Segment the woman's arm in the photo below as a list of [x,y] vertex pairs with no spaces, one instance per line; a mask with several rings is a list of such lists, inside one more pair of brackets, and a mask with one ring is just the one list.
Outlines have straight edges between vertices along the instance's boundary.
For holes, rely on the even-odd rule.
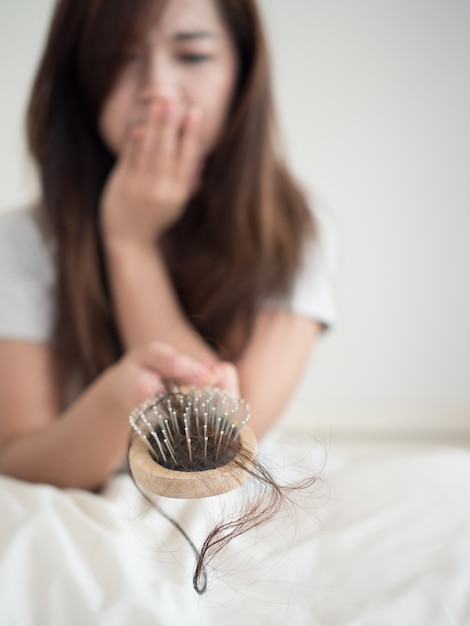
[[192,328],[182,311],[167,272],[166,267],[156,243],[167,229],[181,217],[193,188],[195,168],[199,154],[198,141],[198,117],[193,109],[187,112],[181,132],[174,101],[162,99],[149,105],[143,122],[131,132],[105,186],[101,201],[101,232],[114,305],[123,343],[126,348],[131,348],[149,340],[159,340],[171,343],[180,350],[199,359],[214,360],[215,356],[208,346]]
[[258,313],[253,334],[243,353],[236,363],[240,384],[241,394],[250,404],[252,418],[250,425],[259,438],[265,434],[282,412],[296,387],[311,353],[313,345],[322,328],[319,323],[286,311],[265,310]]
[[237,392],[237,381],[231,368],[224,364],[216,372],[162,344],[156,343],[144,346],[127,354],[113,366],[107,369],[67,410],[60,412],[58,398],[53,352],[50,346],[28,342],[0,340],[0,472],[27,481],[48,483],[63,487],[98,488],[123,461],[130,432],[128,417],[132,409],[160,388],[164,378],[176,378],[189,384],[213,384],[216,376],[216,384],[233,392]]
[[105,237],[104,243],[106,252],[108,272],[114,304],[123,343],[129,349],[151,340],[158,340],[170,343],[178,350],[202,361],[216,361],[216,355],[191,326],[181,308],[158,247],[152,243],[146,243],[124,238]]
[[60,413],[52,348],[45,345],[18,341],[0,341],[0,472],[18,478],[34,482],[52,483],[59,486],[97,488],[104,480],[105,476],[115,468],[122,454],[129,431],[122,408],[107,389],[109,382],[101,379],[65,412]]

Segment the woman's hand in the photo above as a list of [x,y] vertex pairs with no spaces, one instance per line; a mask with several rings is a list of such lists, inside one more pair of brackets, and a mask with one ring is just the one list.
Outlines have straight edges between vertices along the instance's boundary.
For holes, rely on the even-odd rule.
[[185,112],[182,119],[178,103],[171,100],[160,100],[150,104],[146,111],[145,119],[130,132],[121,155],[105,186],[101,201],[101,221],[104,237],[131,240],[140,243],[152,243],[181,217],[194,186],[200,158],[199,139],[200,111],[193,107]]
[[[111,473],[121,465],[128,444],[130,430],[129,415],[135,407],[161,389],[166,379],[175,379],[185,384],[218,386],[237,394],[238,384],[235,368],[231,365],[222,363],[203,364],[182,354],[166,344],[154,342],[129,351],[116,363],[104,372],[65,410],[58,415],[55,396],[56,390],[53,380],[55,359],[52,347],[28,342],[4,342],[1,355],[5,373],[0,396],[2,413],[0,436],[0,472],[23,480],[52,484],[62,487],[74,487],[94,490],[104,484]],[[17,393],[26,372],[31,373],[33,382],[25,394]]]
[[151,398],[155,393],[164,389],[164,381],[169,380],[174,380],[182,384],[218,387],[238,396],[239,390],[237,371],[232,364],[225,362],[209,362],[204,363],[182,354],[166,343],[154,342],[130,351],[110,368],[108,381],[111,385],[111,391],[126,414],[146,399]]

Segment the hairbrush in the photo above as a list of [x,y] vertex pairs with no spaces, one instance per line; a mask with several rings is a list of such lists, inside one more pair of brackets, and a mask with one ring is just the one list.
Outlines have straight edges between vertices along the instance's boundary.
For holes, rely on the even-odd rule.
[[128,458],[131,472],[137,484],[146,491],[153,494],[175,498],[201,498],[225,493],[244,483],[252,474],[251,468],[256,461],[257,445],[254,433],[246,424],[249,418],[249,406],[242,399],[216,388],[170,385],[166,390],[147,400],[133,410],[129,419],[136,435],[131,441]]
[[[246,425],[249,418],[249,407],[243,400],[217,388],[180,386],[170,383],[164,391],[135,408],[129,418],[134,431],[128,451],[128,458],[130,473],[140,491],[161,515],[167,519],[185,538],[197,557],[193,577],[193,587],[198,594],[205,593],[207,586],[206,566],[232,539],[269,521],[285,506],[293,503],[290,493],[313,485],[317,478],[314,474],[293,485],[280,485],[268,469],[257,457],[257,443],[253,431]],[[157,495],[175,498],[201,498],[223,494],[243,484],[251,477],[255,482],[256,488],[246,492],[234,518],[222,519],[208,534],[201,548],[197,548],[181,525],[166,513],[149,495]]]

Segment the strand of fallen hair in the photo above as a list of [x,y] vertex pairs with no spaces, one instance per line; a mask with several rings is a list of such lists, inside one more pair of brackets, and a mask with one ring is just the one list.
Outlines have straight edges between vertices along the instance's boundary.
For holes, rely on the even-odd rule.
[[[201,553],[181,525],[173,518],[169,515],[157,504],[151,500],[136,481],[129,463],[128,464],[128,471],[133,482],[144,499],[164,518],[173,525],[176,530],[181,534],[193,551],[198,564],[201,562]],[[205,565],[201,565],[199,568],[198,575],[194,574],[193,579],[193,587],[198,594],[200,595],[204,594],[207,589],[207,573]]]
[[[193,580],[194,589],[197,587],[199,578],[204,575],[204,561],[209,562],[233,539],[251,530],[266,521],[273,518],[279,512],[283,505],[288,503],[290,499],[286,494],[284,488],[277,484],[269,471],[259,461],[254,467],[249,468],[251,459],[245,458],[237,461],[248,473],[262,484],[264,489],[253,498],[249,499],[245,506],[243,514],[234,519],[219,525],[211,531],[204,542],[197,559]],[[271,498],[266,505],[262,503],[267,490],[271,492]]]
[[[205,576],[205,564],[209,563],[230,541],[260,525],[276,516],[283,506],[295,505],[288,492],[296,492],[312,485],[318,480],[318,474],[301,481],[291,484],[279,485],[269,470],[260,461],[253,465],[252,458],[237,458],[237,464],[242,467],[256,480],[263,486],[263,490],[247,501],[243,514],[234,519],[219,525],[211,531],[204,542],[197,559],[193,581],[194,588],[196,589],[199,578]],[[271,492],[271,500],[266,504],[262,504],[267,491]]]

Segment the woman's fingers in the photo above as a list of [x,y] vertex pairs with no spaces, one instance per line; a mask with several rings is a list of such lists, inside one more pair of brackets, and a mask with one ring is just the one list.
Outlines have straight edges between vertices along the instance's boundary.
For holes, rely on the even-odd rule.
[[121,159],[127,166],[154,173],[158,176],[175,177],[175,182],[184,182],[191,178],[197,163],[199,152],[198,132],[201,115],[200,110],[195,107],[191,107],[181,123],[180,119],[179,104],[172,100],[160,100],[149,105],[143,120],[130,133],[129,139],[126,143]]
[[214,385],[238,397],[240,392],[238,374],[234,365],[228,362],[220,362],[215,365],[214,375],[215,373]]
[[164,119],[164,108],[162,102],[150,103],[146,112],[144,122],[144,133],[142,137],[140,157],[137,165],[143,170],[151,170],[154,166],[156,147],[160,144],[162,131],[161,127]]
[[181,122],[181,104],[175,101],[165,101],[161,100],[150,104],[143,119],[135,127],[130,130],[107,189],[106,198],[107,228],[131,236],[152,240],[166,230],[179,219],[192,192],[199,154],[198,137],[199,137],[198,114],[193,109],[185,116],[185,120]]
[[156,372],[163,380],[168,379],[175,379],[190,384],[209,384],[213,377],[213,374],[210,368],[197,360],[182,354],[171,346],[162,342],[155,342],[141,349],[135,357],[143,366]]
[[198,131],[201,118],[201,112],[197,107],[192,107],[187,114],[183,124],[179,155],[179,177],[184,179],[193,176],[199,155],[199,136]]
[[153,150],[153,159],[156,164],[160,164],[167,169],[172,165],[177,155],[178,131],[179,122],[178,103],[172,100],[166,100],[163,105],[161,130],[158,143],[154,143]]
[[126,168],[132,168],[136,166],[140,156],[142,136],[144,131],[142,125],[132,127],[124,144],[124,146],[120,158],[120,164]]
[[216,386],[230,393],[239,395],[239,384],[237,371],[234,365],[228,362],[220,362],[216,361],[205,363],[181,353],[170,345],[163,342],[153,342],[131,353],[133,361],[150,371],[163,381],[168,380],[176,380],[183,383],[198,385]]

